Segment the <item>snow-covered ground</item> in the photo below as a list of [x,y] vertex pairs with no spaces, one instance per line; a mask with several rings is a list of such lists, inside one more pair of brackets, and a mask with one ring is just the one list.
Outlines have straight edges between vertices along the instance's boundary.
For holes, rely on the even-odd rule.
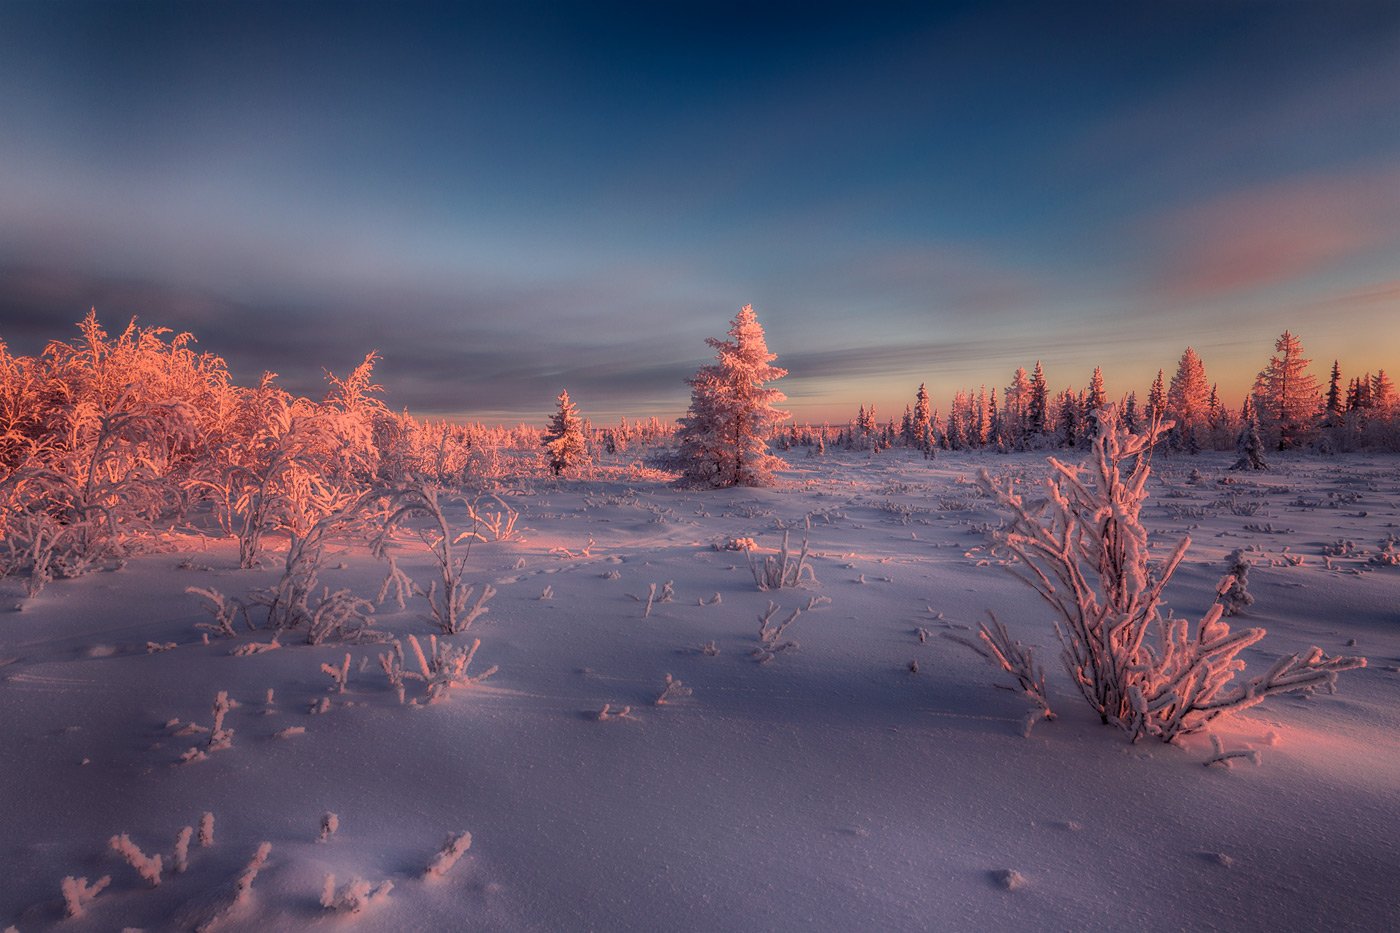
[[[190,585],[241,595],[272,580],[274,570],[238,571],[236,543],[185,535],[115,571],[53,584],[21,611],[0,612],[0,924],[29,930],[216,929],[537,930],[1400,929],[1400,567],[1371,563],[1388,535],[1400,535],[1400,461],[1392,457],[1284,458],[1269,474],[1227,474],[1224,454],[1159,460],[1145,519],[1160,546],[1189,531],[1195,543],[1167,594],[1177,615],[1200,616],[1232,550],[1251,546],[1253,607],[1230,624],[1267,627],[1269,636],[1245,655],[1253,671],[1306,646],[1369,657],[1368,668],[1342,674],[1337,695],[1274,698],[1218,728],[1225,749],[1258,749],[1261,763],[1208,768],[1209,737],[1133,745],[1084,706],[1057,665],[1048,610],[987,557],[986,531],[999,517],[972,482],[979,467],[1041,475],[1042,457],[944,454],[932,463],[895,451],[809,459],[794,451],[780,488],[688,493],[654,482],[534,481],[507,494],[525,529],[518,540],[475,544],[468,579],[497,587],[489,613],[453,642],[483,641],[471,671],[499,665],[496,676],[432,706],[400,705],[376,659],[384,645],[296,645],[240,657],[231,651],[268,633],[204,640],[196,625],[209,617]],[[942,633],[969,634],[990,609],[1021,639],[1044,647],[1058,719],[1021,736],[1028,705],[990,665]],[[743,553],[714,547],[747,536],[769,553],[810,514],[813,584],[761,593]],[[384,571],[363,546],[346,543],[324,581],[373,598]],[[394,887],[357,914],[327,911],[320,904],[326,874]],[[801,646],[758,663],[758,617],[770,600],[802,613],[786,633]],[[400,637],[432,633],[423,599],[380,607],[377,627]],[[219,690],[238,702],[225,719],[232,746],[182,765],[187,748],[204,746]],[[79,918],[64,920],[64,877],[112,878]],[[212,846],[190,845],[187,872],[172,871],[176,837],[208,811],[216,820]],[[154,889],[108,845],[120,833],[165,865]],[[470,831],[472,848],[440,878],[423,874],[449,835]],[[412,534],[399,536],[399,565],[426,584],[431,560]],[[244,900],[234,905],[237,880],[264,841],[272,848]],[[321,667],[350,653],[348,687],[338,694]],[[694,692],[655,706],[668,673]],[[675,593],[643,617],[649,584]],[[339,831],[318,843],[324,813],[337,814]],[[0,581],[7,609],[21,591]],[[604,704],[629,715],[599,720]]]

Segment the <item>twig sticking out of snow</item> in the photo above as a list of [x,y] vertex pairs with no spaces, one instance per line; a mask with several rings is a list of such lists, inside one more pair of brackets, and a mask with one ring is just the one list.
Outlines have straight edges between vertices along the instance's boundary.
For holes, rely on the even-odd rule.
[[1014,677],[1021,692],[1035,704],[1037,709],[1025,722],[1023,733],[1028,738],[1033,725],[1040,719],[1053,720],[1055,715],[1049,704],[1046,693],[1044,669],[1034,655],[1034,651],[1011,637],[1005,626],[990,612],[991,624],[983,623],[979,626],[978,641],[945,632],[945,637],[964,645]]
[[613,710],[611,703],[605,703],[602,709],[598,713],[596,718],[600,721],[610,721],[620,719],[636,719],[631,715],[632,711],[632,706],[624,706],[618,710]]
[[755,561],[751,550],[745,552],[756,584],[761,591],[799,586],[805,579],[813,583],[817,582],[811,566],[807,564],[808,538],[810,531],[810,515],[804,523],[804,536],[799,554],[794,560],[789,553],[789,531],[784,531],[783,542],[778,555],[764,556],[762,563]]
[[188,855],[190,843],[195,829],[191,826],[186,826],[181,830],[176,839],[172,861],[172,871],[176,874],[183,874],[188,868]]
[[443,846],[425,869],[424,879],[442,878],[470,848],[472,844],[472,837],[470,832],[462,832],[448,837]]
[[1220,738],[1216,735],[1210,735],[1214,752],[1212,757],[1203,762],[1204,766],[1209,767],[1216,764],[1229,770],[1235,760],[1240,759],[1247,759],[1257,766],[1262,759],[1259,750],[1249,749],[1226,751]]
[[810,611],[832,605],[832,601],[829,597],[816,595],[809,597],[808,605],[805,607],[805,611]]
[[338,816],[336,813],[328,811],[322,815],[320,825],[320,832],[317,842],[322,843],[326,842],[338,831],[339,823]]
[[644,618],[648,618],[652,610],[656,596],[656,583],[649,584],[648,593],[645,603],[644,614]]
[[786,620],[778,624],[773,624],[773,619],[781,608],[770,600],[766,611],[759,615],[760,628],[759,633],[759,646],[750,654],[761,663],[768,663],[778,654],[784,651],[799,648],[798,642],[791,640],[782,640],[786,630],[797,620],[801,613],[801,609],[794,609]]
[[698,598],[698,606],[716,605],[722,603],[722,593],[716,592],[713,596],[708,599],[702,597]]
[[217,590],[192,586],[186,588],[185,593],[202,597],[211,605],[206,607],[214,618],[214,623],[197,623],[196,628],[231,638],[237,636],[233,625],[240,616],[251,631],[253,627],[248,615],[246,606],[240,599],[227,597]]
[[235,883],[235,889],[234,904],[244,904],[250,896],[253,884],[256,878],[265,864],[272,848],[270,842],[264,841],[259,846],[252,858],[240,874]]
[[320,905],[327,910],[355,914],[359,913],[367,907],[386,898],[394,886],[392,881],[386,880],[376,885],[356,877],[337,892],[334,874],[327,874],[324,879]]
[[198,842],[201,848],[211,847],[214,843],[214,837],[215,819],[212,812],[204,812],[200,821],[198,833]]
[[113,850],[123,857],[128,864],[137,871],[141,878],[153,887],[160,886],[163,860],[160,854],[148,856],[124,833],[110,838],[109,845]]
[[65,918],[78,918],[84,915],[86,906],[92,902],[100,892],[110,884],[111,876],[104,876],[89,886],[87,877],[77,878],[68,875],[60,881],[65,907]]
[[673,699],[678,699],[691,696],[693,692],[691,688],[684,686],[683,682],[675,678],[668,672],[665,677],[663,690],[653,702],[655,706],[666,705]]
[[320,670],[332,678],[332,685],[328,690],[332,689],[337,693],[344,693],[350,667],[351,655],[347,652],[344,657],[342,664],[338,667],[325,663],[321,663]]
[[552,600],[554,595],[553,592],[552,585],[546,585],[539,598],[541,600]]
[[229,699],[227,691],[218,691],[212,708],[213,718],[213,725],[207,745],[209,752],[230,748],[235,730],[222,728],[227,713],[234,707],[235,703]]

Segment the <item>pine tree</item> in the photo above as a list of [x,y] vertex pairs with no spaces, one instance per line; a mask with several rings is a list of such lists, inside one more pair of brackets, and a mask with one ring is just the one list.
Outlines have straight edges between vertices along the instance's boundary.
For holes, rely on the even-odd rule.
[[1341,425],[1345,411],[1345,403],[1340,384],[1340,374],[1339,361],[1334,359],[1334,363],[1331,371],[1325,405],[1326,417],[1326,426],[1335,428]]
[[588,461],[588,456],[582,422],[578,415],[577,406],[572,403],[566,389],[559,394],[557,401],[558,407],[543,438],[543,445],[547,450],[550,468],[555,475],[562,475],[565,471]]
[[1084,404],[1081,413],[1081,422],[1084,427],[1084,440],[1091,442],[1097,435],[1098,421],[1094,414],[1106,404],[1106,395],[1101,367],[1096,366],[1091,376],[1090,382],[1085,394]]
[[1165,417],[1166,395],[1164,387],[1164,373],[1160,368],[1149,392],[1147,407],[1145,413],[1147,423],[1154,423],[1157,419]]
[[786,375],[786,370],[770,365],[777,355],[768,352],[764,332],[749,304],[742,308],[731,322],[728,341],[709,337],[706,342],[717,351],[715,364],[702,367],[690,381],[693,396],[688,414],[680,420],[678,458],[686,480],[716,487],[769,485],[772,472],[781,462],[767,452],[766,440],[773,426],[787,419],[790,414],[773,407],[787,398],[782,392],[764,385]]
[[1394,404],[1395,399],[1393,383],[1383,369],[1378,369],[1376,373],[1370,380],[1370,397],[1371,407],[1386,415]]
[[1036,360],[1031,378],[1029,397],[1027,401],[1027,423],[1026,430],[1029,435],[1037,435],[1046,434],[1048,427],[1048,393],[1046,381],[1040,361]]
[[1200,437],[1207,420],[1209,401],[1209,389],[1203,364],[1193,348],[1187,346],[1180,359],[1178,369],[1172,379],[1167,396],[1167,418],[1175,421],[1174,434],[1178,446],[1194,453],[1200,450]]
[[1135,391],[1130,391],[1122,403],[1122,422],[1129,432],[1137,433],[1139,426],[1139,415],[1137,397]]
[[1276,442],[1277,448],[1281,450],[1298,446],[1305,442],[1312,432],[1319,408],[1319,392],[1316,378],[1306,371],[1311,361],[1304,358],[1300,340],[1286,330],[1275,343],[1276,354],[1257,376],[1255,390],[1257,415]]
[[932,445],[933,430],[931,424],[932,419],[929,396],[925,386],[922,382],[917,390],[913,416],[915,433],[917,437],[919,446],[926,450],[931,449]]
[[1263,443],[1259,434],[1258,423],[1252,399],[1247,394],[1241,412],[1241,429],[1237,446],[1239,458],[1230,470],[1267,470],[1268,466],[1263,457]]
[[1024,367],[1018,367],[1014,374],[1012,384],[1005,389],[1002,423],[1010,444],[1017,449],[1023,449],[1027,430],[1027,409],[1031,392],[1030,380]]

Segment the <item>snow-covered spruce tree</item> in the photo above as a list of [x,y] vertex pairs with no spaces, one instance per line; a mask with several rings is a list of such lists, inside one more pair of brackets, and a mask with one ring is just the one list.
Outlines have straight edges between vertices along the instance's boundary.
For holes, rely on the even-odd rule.
[[1311,438],[1319,413],[1321,402],[1317,378],[1307,371],[1311,360],[1303,358],[1302,341],[1286,330],[1275,342],[1276,355],[1270,358],[1268,365],[1257,376],[1254,391],[1258,417],[1270,440],[1280,450],[1301,446]]
[[1237,444],[1239,457],[1230,469],[1235,471],[1244,470],[1267,470],[1268,466],[1263,456],[1263,443],[1260,437],[1255,410],[1250,396],[1245,396],[1241,414],[1241,428]]
[[786,375],[786,370],[770,365],[777,355],[768,352],[764,332],[750,304],[742,307],[731,323],[728,341],[709,337],[706,342],[717,351],[715,364],[702,367],[689,382],[693,392],[688,414],[680,420],[678,462],[686,482],[716,487],[768,485],[773,469],[781,462],[767,452],[767,440],[773,426],[789,418],[789,413],[773,407],[787,398],[782,392],[765,385]]
[[[1146,496],[1145,485],[1151,471],[1151,448],[1169,426],[1156,418],[1142,435],[1123,429],[1112,407],[1103,409],[1090,465],[1073,467],[1050,457],[1052,472],[1043,485],[1049,500],[1030,506],[1010,482],[996,482],[983,469],[980,484],[1010,514],[1005,527],[994,535],[999,551],[1013,558],[1007,569],[1038,592],[1055,611],[1065,666],[1077,688],[1105,723],[1114,723],[1136,739],[1150,735],[1165,741],[1206,728],[1215,718],[1256,705],[1269,695],[1334,684],[1337,672],[1366,666],[1364,657],[1326,657],[1319,648],[1282,657],[1263,675],[1238,685],[1232,683],[1245,664],[1237,655],[1266,635],[1262,627],[1230,632],[1219,599],[1197,624],[1161,613],[1163,591],[1191,542],[1184,537],[1164,562],[1151,561],[1140,515]],[[1227,592],[1233,578],[1226,576],[1218,592]]]
[[1176,422],[1173,440],[1176,446],[1193,454],[1198,452],[1207,426],[1210,392],[1203,363],[1192,347],[1188,346],[1181,356],[1177,371],[1171,380],[1167,395],[1167,417]]
[[566,471],[589,461],[582,421],[578,414],[577,407],[571,401],[566,389],[557,398],[558,409],[552,417],[542,442],[548,453],[550,467],[555,476],[561,475]]

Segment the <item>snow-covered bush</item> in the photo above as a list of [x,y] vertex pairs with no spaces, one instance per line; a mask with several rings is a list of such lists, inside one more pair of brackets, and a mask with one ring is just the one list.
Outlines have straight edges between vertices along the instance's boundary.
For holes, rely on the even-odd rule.
[[777,604],[770,601],[765,611],[758,616],[759,626],[758,638],[759,646],[750,654],[761,663],[769,663],[781,652],[798,648],[798,642],[785,638],[786,630],[793,625],[801,615],[801,609],[793,609],[790,615],[782,622],[774,622],[780,608]]
[[129,837],[125,832],[109,839],[109,846],[126,861],[152,887],[160,886],[163,861],[161,854],[146,855]]
[[1227,616],[1237,615],[1254,603],[1254,597],[1248,591],[1248,573],[1252,564],[1241,549],[1236,549],[1227,557],[1226,580],[1220,597]]
[[[433,621],[444,635],[457,634],[466,630],[479,618],[490,611],[486,604],[497,592],[490,584],[483,584],[481,594],[472,601],[476,588],[463,583],[463,577],[473,541],[485,539],[477,529],[476,510],[463,496],[455,494],[445,497],[442,487],[429,481],[418,479],[389,491],[387,498],[389,504],[372,544],[373,552],[388,563],[389,569],[379,595],[380,603],[392,592],[401,608],[404,604],[404,596],[410,593],[427,599]],[[398,568],[396,560],[387,550],[395,529],[408,518],[415,515],[428,517],[432,527],[417,533],[437,564],[438,576],[425,591]],[[471,529],[454,534],[444,512],[444,498],[464,503],[474,520]],[[458,553],[456,546],[464,542],[467,546]]]
[[65,917],[70,918],[83,917],[86,908],[111,882],[111,876],[104,876],[93,883],[89,884],[87,877],[78,878],[68,876],[62,879],[61,887],[65,908]]
[[458,686],[473,686],[486,680],[499,670],[494,665],[479,675],[468,675],[468,670],[480,645],[480,639],[474,639],[470,647],[456,647],[434,636],[429,636],[429,650],[426,654],[416,637],[410,634],[407,640],[418,668],[416,672],[407,666],[403,642],[397,639],[393,643],[393,651],[379,655],[379,660],[391,687],[396,693],[401,704],[406,700],[406,681],[418,681],[425,684],[426,703],[431,704],[447,697],[451,688]]
[[369,906],[387,898],[394,886],[392,881],[385,880],[376,885],[359,878],[355,878],[337,890],[334,874],[327,874],[324,879],[320,905],[327,910],[355,914],[359,913]]
[[778,555],[765,555],[761,561],[755,561],[752,549],[745,549],[751,571],[759,590],[765,591],[787,587],[798,587],[803,581],[817,583],[814,572],[807,562],[810,517],[804,522],[804,535],[799,553],[794,558],[789,552],[789,532],[784,530],[782,543]]
[[1032,506],[1012,483],[994,481],[984,469],[980,482],[1009,515],[1005,527],[993,535],[999,551],[1011,558],[1007,569],[1030,586],[1054,609],[1066,668],[1078,690],[1101,717],[1137,738],[1153,736],[1166,741],[1207,727],[1216,717],[1251,707],[1270,695],[1333,685],[1338,672],[1366,665],[1363,657],[1325,657],[1320,649],[1284,656],[1263,675],[1237,685],[1232,682],[1245,665],[1237,656],[1266,635],[1260,627],[1233,632],[1221,618],[1225,608],[1218,600],[1197,624],[1162,614],[1162,593],[1191,542],[1184,537],[1165,561],[1152,562],[1141,517],[1153,445],[1166,428],[1158,418],[1141,435],[1121,426],[1115,409],[1102,409],[1090,464],[1073,467],[1050,457],[1052,472],[1043,485],[1047,500]]

